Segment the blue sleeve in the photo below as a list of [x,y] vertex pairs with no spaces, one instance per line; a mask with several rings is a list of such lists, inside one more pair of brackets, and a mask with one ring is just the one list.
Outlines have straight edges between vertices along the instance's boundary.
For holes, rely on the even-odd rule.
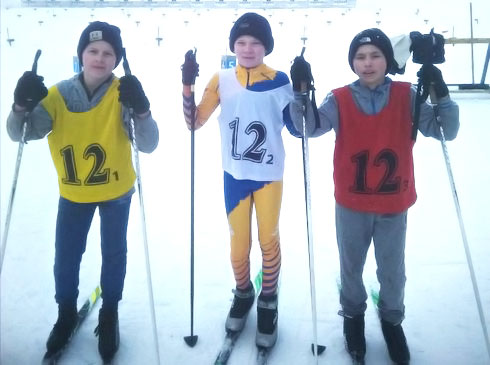
[[301,138],[302,134],[296,130],[296,129],[292,120],[289,109],[289,103],[283,110],[283,119],[284,123],[290,134],[294,136],[294,137]]

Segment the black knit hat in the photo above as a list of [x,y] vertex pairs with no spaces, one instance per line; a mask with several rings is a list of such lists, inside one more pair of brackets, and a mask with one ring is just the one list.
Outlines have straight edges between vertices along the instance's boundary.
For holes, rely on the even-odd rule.
[[264,46],[266,51],[265,56],[272,52],[274,46],[274,42],[270,25],[266,18],[256,13],[249,12],[244,14],[236,20],[230,32],[229,41],[229,45],[232,52],[234,52],[234,43],[240,36],[249,35],[261,41]]
[[120,30],[117,26],[111,25],[105,22],[96,21],[90,23],[84,30],[81,34],[77,49],[77,54],[79,59],[80,65],[84,66],[83,65],[82,60],[82,54],[85,49],[90,42],[96,41],[103,40],[109,43],[113,47],[116,57],[115,69],[121,61],[122,55],[122,40],[120,34]]
[[371,44],[375,46],[380,49],[386,59],[387,67],[385,72],[385,76],[389,72],[395,67],[397,67],[396,61],[394,59],[394,54],[390,39],[378,28],[372,28],[364,30],[356,35],[352,41],[350,45],[348,57],[350,67],[354,72],[353,60],[357,51],[360,46],[364,45]]

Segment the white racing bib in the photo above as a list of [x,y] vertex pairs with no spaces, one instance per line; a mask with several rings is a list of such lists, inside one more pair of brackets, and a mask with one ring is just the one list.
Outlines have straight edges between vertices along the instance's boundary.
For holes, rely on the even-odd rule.
[[220,71],[219,78],[219,85],[221,112],[218,118],[221,132],[222,160],[223,169],[237,179],[246,179],[258,181],[275,181],[282,180],[284,168],[285,153],[281,133],[283,126],[283,110],[293,98],[290,84],[266,91],[252,91],[245,88],[238,82],[235,72],[235,68]]

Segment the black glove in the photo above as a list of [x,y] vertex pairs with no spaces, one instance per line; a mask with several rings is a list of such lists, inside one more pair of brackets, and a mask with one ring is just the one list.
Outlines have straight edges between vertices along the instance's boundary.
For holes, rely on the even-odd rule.
[[[303,56],[297,56],[294,60],[290,72],[293,89],[294,91],[301,92],[308,91],[313,89],[313,79],[310,64],[305,60]],[[302,83],[306,84],[306,90],[302,90]]]
[[437,97],[438,98],[446,97],[449,93],[448,88],[446,84],[443,79],[441,71],[437,67],[432,64],[424,64],[418,72],[417,75],[420,79],[425,90],[429,90],[432,86]]
[[145,94],[141,84],[135,76],[131,75],[127,75],[120,78],[119,93],[119,100],[122,104],[128,108],[132,108],[136,114],[143,114],[149,110],[150,104],[148,99]]
[[196,55],[194,51],[190,50],[185,53],[185,63],[181,66],[182,74],[182,81],[184,85],[194,85],[196,77],[199,76],[199,65],[196,61]]
[[18,81],[17,85],[14,92],[14,101],[18,106],[26,108],[29,112],[33,110],[36,105],[48,94],[48,90],[45,86],[43,82],[44,78],[31,71],[26,71]]

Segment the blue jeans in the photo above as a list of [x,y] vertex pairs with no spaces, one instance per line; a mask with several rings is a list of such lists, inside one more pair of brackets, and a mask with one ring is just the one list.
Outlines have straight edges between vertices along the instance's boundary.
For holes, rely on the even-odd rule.
[[131,200],[131,195],[126,195],[121,198],[104,202],[90,203],[76,203],[60,197],[57,219],[56,230],[54,274],[55,279],[56,301],[59,305],[73,306],[77,304],[80,265],[83,254],[86,248],[87,237],[95,210],[98,206],[100,218],[101,246],[102,259],[101,278],[102,297],[104,306],[117,308],[118,301],[121,300],[126,271],[127,253],[127,230]]

